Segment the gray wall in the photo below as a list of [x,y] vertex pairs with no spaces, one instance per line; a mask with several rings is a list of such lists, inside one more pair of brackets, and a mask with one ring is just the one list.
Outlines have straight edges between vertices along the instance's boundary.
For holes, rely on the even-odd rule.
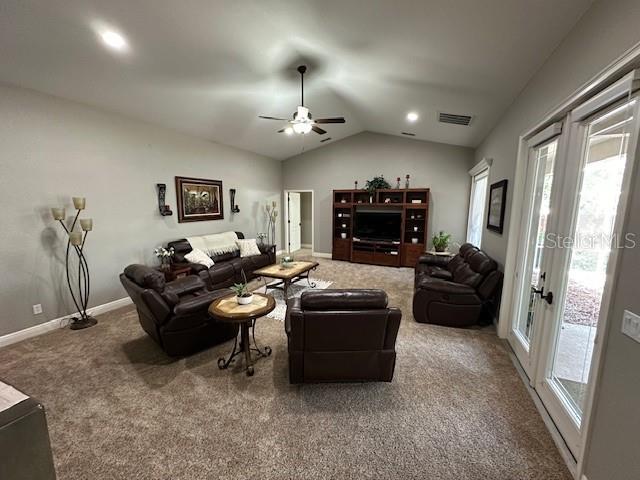
[[[23,329],[73,312],[66,290],[63,260],[65,241],[61,227],[51,219],[49,207],[65,205],[68,215],[72,213],[71,196],[86,196],[87,209],[82,216],[94,218],[94,231],[89,235],[86,251],[92,275],[91,305],[103,304],[126,296],[117,276],[127,264],[137,262],[152,264],[156,261],[152,252],[156,246],[184,236],[218,232],[232,229],[242,231],[251,236],[265,229],[261,207],[267,199],[281,201],[281,162],[248,152],[198,139],[63,100],[26,90],[0,85],[0,203],[2,210],[1,246],[0,335]],[[175,175],[220,179],[224,185],[225,220],[177,224],[174,179]],[[160,217],[157,208],[156,183],[167,183],[167,200],[175,213],[170,217]],[[236,199],[242,213],[230,216],[228,189],[238,188]],[[44,314],[32,315],[32,304],[42,303]]]
[[[640,3],[636,0],[610,0],[596,2],[580,21],[525,89],[498,125],[477,150],[476,162],[487,156],[494,159],[490,177],[491,183],[504,178],[509,179],[512,187],[519,136],[541,119],[549,111],[630,48],[640,41]],[[638,294],[640,252],[636,249],[623,251],[621,268],[618,273],[609,333],[604,348],[603,366],[600,392],[596,402],[590,448],[588,452],[586,473],[589,480],[604,480],[640,478],[640,457],[637,450],[640,427],[640,368],[640,346],[620,333],[623,309],[628,309],[640,314],[640,298]],[[507,235],[500,236],[485,230],[483,237],[483,248],[503,263],[505,257]],[[636,178],[630,217],[626,225],[626,232],[640,232],[640,181]],[[507,228],[511,212],[507,209]],[[513,192],[510,188],[508,197],[510,202]]]
[[312,245],[312,192],[301,192],[301,243],[304,245]]
[[470,182],[468,171],[473,163],[473,149],[409,139],[388,135],[364,132],[326,146],[291,158],[284,161],[283,180],[285,189],[314,189],[315,248],[317,252],[330,253],[332,248],[332,189],[354,189],[354,181],[358,179],[359,187],[364,187],[366,180],[381,174],[394,186],[396,177],[401,176],[403,186],[405,174],[411,174],[411,187],[427,187],[431,189],[429,229],[429,235],[436,230],[444,230],[452,233],[454,241],[463,242],[466,237],[466,232]]

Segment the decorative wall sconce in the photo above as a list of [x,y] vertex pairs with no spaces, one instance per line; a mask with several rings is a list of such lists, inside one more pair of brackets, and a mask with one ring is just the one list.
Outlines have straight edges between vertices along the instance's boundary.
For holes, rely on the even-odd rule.
[[[65,260],[65,265],[67,284],[79,316],[71,319],[70,328],[74,330],[83,329],[97,324],[97,320],[87,313],[87,309],[90,291],[90,278],[88,264],[85,256],[83,252],[88,232],[92,230],[94,221],[90,218],[79,220],[81,231],[75,231],[81,211],[85,209],[86,201],[84,197],[73,197],[74,208],[78,210],[69,229],[64,221],[66,216],[65,208],[51,208],[53,218],[59,222],[67,234],[67,244]],[[72,285],[70,272],[69,257],[72,246],[78,258],[78,283],[75,287]]]
[[231,212],[232,213],[239,213],[240,211],[239,207],[235,203],[235,199],[236,189],[230,189]]
[[169,206],[165,204],[166,188],[166,184],[159,183],[157,184],[158,192],[158,199],[159,211],[162,216],[171,216],[173,212],[171,210]]

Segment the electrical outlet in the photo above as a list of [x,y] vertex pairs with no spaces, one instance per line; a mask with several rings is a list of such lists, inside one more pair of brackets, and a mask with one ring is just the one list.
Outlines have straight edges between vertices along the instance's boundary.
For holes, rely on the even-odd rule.
[[623,316],[622,329],[622,333],[630,337],[636,341],[640,343],[640,316],[637,315],[629,311],[625,310]]
[[38,314],[42,314],[43,311],[42,306],[41,304],[36,304],[32,306],[33,310],[33,314],[38,315]]

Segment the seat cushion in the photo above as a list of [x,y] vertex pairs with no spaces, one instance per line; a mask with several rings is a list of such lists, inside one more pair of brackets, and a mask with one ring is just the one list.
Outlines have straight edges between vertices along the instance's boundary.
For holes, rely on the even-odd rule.
[[223,283],[230,279],[234,278],[235,272],[233,266],[228,262],[223,263],[217,263],[212,267],[208,270],[210,282],[213,283],[214,286],[219,283]]
[[453,280],[453,275],[448,269],[436,266],[432,266],[427,268],[427,274],[432,277],[447,280]]

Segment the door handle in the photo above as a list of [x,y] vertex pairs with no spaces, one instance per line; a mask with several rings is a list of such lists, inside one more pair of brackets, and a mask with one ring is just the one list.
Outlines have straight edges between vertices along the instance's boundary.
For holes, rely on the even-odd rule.
[[553,293],[549,291],[545,296],[544,292],[544,287],[536,290],[534,287],[533,292],[535,294],[539,294],[541,299],[543,299],[550,305],[552,304],[553,300]]

